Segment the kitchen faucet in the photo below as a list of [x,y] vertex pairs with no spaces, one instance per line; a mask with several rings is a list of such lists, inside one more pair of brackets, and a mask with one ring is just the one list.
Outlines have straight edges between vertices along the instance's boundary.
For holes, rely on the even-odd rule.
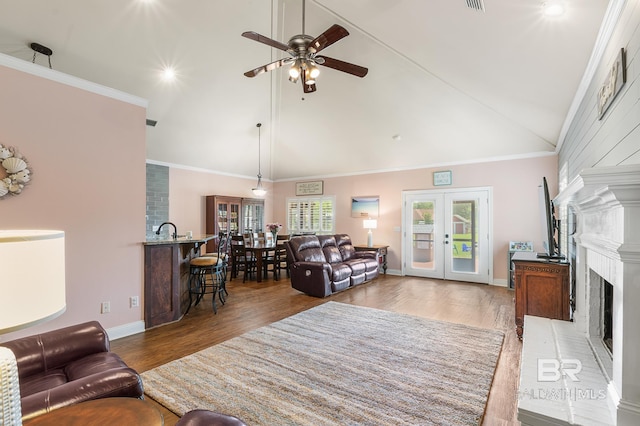
[[156,231],[156,235],[160,235],[161,230],[164,225],[169,225],[173,226],[174,230],[174,233],[170,236],[172,236],[174,240],[177,239],[177,228],[175,224],[171,222],[163,222],[158,228]]

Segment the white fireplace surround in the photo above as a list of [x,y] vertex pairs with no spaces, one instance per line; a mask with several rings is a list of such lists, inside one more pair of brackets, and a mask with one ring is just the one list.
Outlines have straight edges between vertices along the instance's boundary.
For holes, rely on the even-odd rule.
[[[577,228],[575,233],[576,251],[575,273],[576,279],[574,326],[577,333],[587,337],[608,383],[607,391],[608,403],[616,425],[640,425],[640,164],[611,167],[598,167],[584,170],[553,199],[560,212],[566,212],[569,206],[575,211]],[[613,356],[603,348],[601,332],[601,287],[603,278],[613,285]]]

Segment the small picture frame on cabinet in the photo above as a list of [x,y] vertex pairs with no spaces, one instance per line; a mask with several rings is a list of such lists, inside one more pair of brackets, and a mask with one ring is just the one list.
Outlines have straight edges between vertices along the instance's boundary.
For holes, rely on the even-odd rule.
[[533,242],[531,241],[510,241],[509,246],[509,251],[521,251],[532,252],[533,250]]

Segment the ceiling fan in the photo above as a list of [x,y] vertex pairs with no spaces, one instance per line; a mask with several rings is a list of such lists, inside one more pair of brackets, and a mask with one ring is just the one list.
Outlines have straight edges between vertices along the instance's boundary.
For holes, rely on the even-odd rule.
[[349,35],[348,31],[340,25],[335,24],[315,38],[305,34],[305,0],[302,0],[302,34],[293,36],[287,44],[272,39],[252,31],[243,32],[242,36],[287,52],[290,56],[267,64],[244,73],[246,77],[253,77],[278,68],[282,66],[291,64],[289,71],[289,80],[295,83],[301,78],[304,93],[316,92],[316,79],[319,74],[318,64],[354,75],[361,78],[367,75],[368,69],[360,66],[325,56],[317,56],[322,50]]

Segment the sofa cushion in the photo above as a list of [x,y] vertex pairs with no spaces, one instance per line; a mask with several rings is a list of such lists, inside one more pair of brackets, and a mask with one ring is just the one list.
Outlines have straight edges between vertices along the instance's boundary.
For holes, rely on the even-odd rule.
[[362,261],[365,266],[365,271],[370,272],[375,271],[379,269],[379,264],[377,259],[367,258],[361,258]]
[[87,356],[70,363],[64,369],[66,375],[69,381],[75,380],[108,370],[127,366],[118,355],[112,352],[104,352]]
[[318,262],[326,262],[319,240],[316,236],[299,236],[291,239],[289,243],[295,261]]
[[341,281],[350,277],[352,273],[352,269],[348,265],[344,263],[340,263],[332,265],[332,270],[331,281]]
[[21,398],[30,395],[59,386],[67,382],[67,377],[62,369],[57,369],[21,378],[19,381]]
[[341,281],[332,281],[331,284],[331,289],[333,293],[341,291],[346,289],[350,287],[351,285],[351,277],[347,277],[347,278]]
[[351,259],[344,262],[351,270],[351,274],[354,275],[362,275],[364,274],[366,270],[366,266],[364,262],[360,259]]
[[338,263],[343,261],[342,256],[336,244],[336,241],[333,235],[319,235],[318,238],[322,248],[325,258],[327,262],[333,264]]
[[355,248],[354,248],[350,237],[346,234],[335,234],[336,243],[339,249],[343,261],[346,261],[354,257],[355,253]]

